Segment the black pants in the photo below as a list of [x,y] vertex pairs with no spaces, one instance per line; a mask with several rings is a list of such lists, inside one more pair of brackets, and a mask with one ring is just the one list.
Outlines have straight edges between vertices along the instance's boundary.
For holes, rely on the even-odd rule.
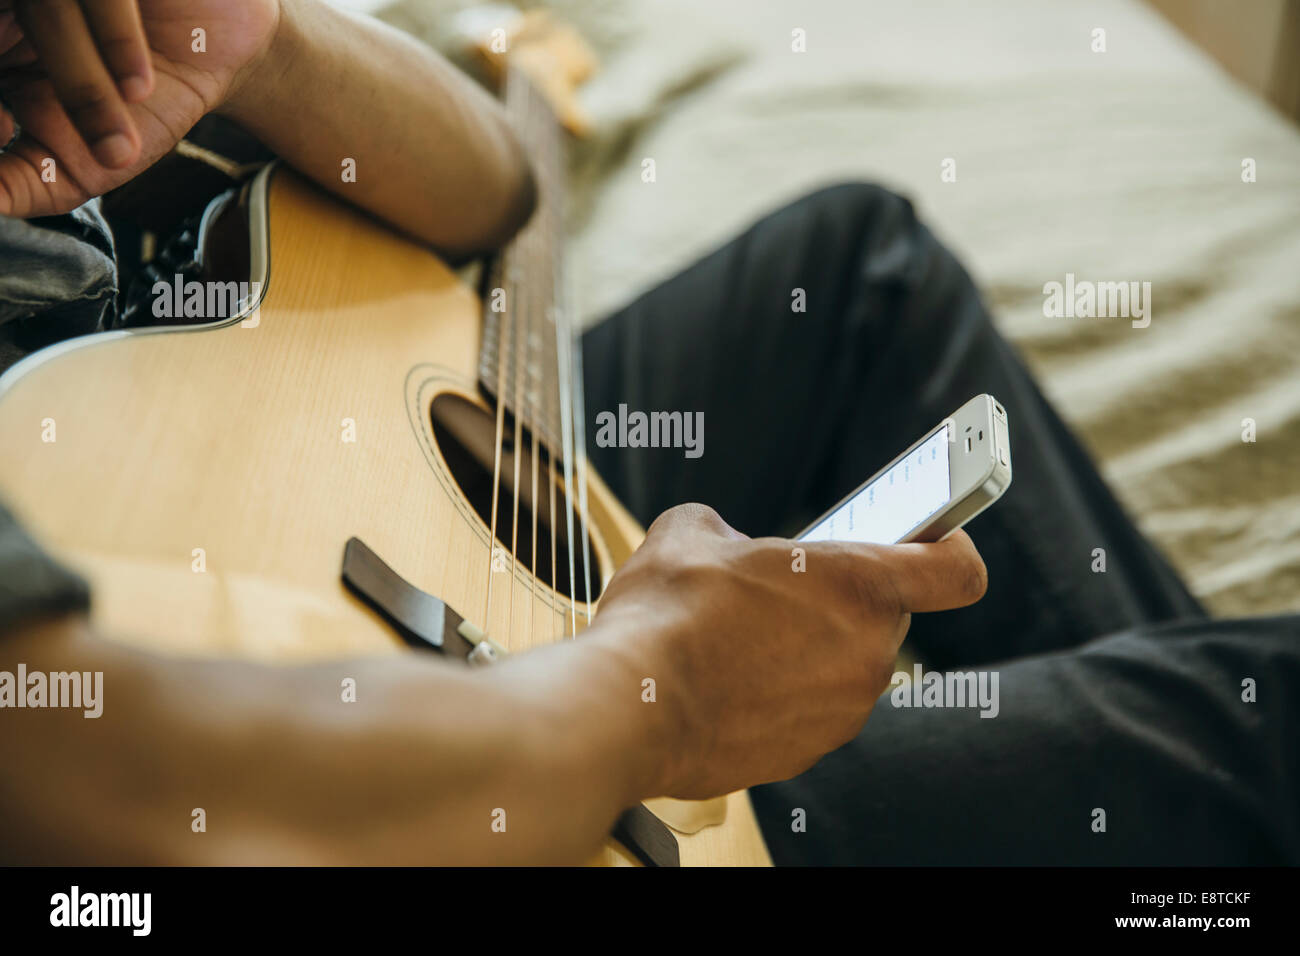
[[907,645],[928,669],[984,669],[998,672],[999,714],[990,720],[974,708],[902,708],[883,697],[860,736],[796,779],[754,789],[752,800],[777,863],[1132,864],[1300,863],[1300,617],[1211,621],[1160,554],[1140,534],[989,317],[964,269],[915,218],[909,202],[874,186],[842,185],[818,192],[760,221],[742,236],[594,328],[583,340],[589,437],[601,410],[704,412],[704,454],[691,460],[679,449],[588,448],[595,466],[643,523],[680,501],[704,501],[748,534],[792,534],[977,392],[991,392],[1009,412],[1015,478],[1006,496],[967,527],[990,569],[988,596],[969,609],[914,617]]

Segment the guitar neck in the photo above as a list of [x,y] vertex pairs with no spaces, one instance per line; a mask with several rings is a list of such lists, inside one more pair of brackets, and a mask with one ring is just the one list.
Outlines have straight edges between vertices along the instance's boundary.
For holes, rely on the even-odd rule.
[[493,259],[487,272],[483,314],[483,335],[477,371],[481,387],[513,415],[519,416],[552,449],[561,449],[561,408],[565,391],[561,351],[573,348],[572,318],[564,307],[561,249],[563,232],[564,146],[562,129],[545,98],[526,73],[514,66],[506,66],[504,108],[533,165],[538,191],[537,208],[527,224]]

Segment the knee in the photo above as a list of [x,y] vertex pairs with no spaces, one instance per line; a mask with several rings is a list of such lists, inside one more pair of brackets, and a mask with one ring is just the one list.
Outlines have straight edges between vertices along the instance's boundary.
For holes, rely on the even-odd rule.
[[789,213],[817,236],[817,246],[823,250],[839,250],[865,264],[868,273],[877,273],[874,278],[884,280],[914,271],[918,261],[932,254],[932,237],[917,218],[911,200],[882,186],[864,182],[842,182],[822,187],[806,195],[791,205]]
[[909,227],[915,224],[915,212],[909,199],[878,184],[858,181],[846,181],[821,187],[799,199],[795,204],[817,214],[818,218],[834,220],[856,225],[867,224],[884,230]]
[[910,199],[879,185],[861,182],[841,182],[812,191],[796,203],[804,230],[815,235],[815,246],[823,257],[830,256],[840,267],[838,274],[855,276],[856,290],[868,311],[895,317],[902,315],[923,316],[938,326],[949,326],[959,314],[985,320],[973,283],[957,259],[918,218]]

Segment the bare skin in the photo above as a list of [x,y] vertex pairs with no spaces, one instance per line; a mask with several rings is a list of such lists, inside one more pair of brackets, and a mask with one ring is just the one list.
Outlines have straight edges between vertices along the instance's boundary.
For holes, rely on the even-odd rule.
[[[0,710],[0,852],[7,863],[530,863],[582,861],[594,851],[621,810],[651,796],[708,797],[796,774],[858,732],[887,683],[912,613],[959,607],[980,599],[986,582],[983,562],[964,533],[937,544],[886,547],[806,543],[806,572],[793,572],[790,540],[745,538],[703,505],[687,505],[663,514],[604,594],[595,623],[582,638],[472,671],[415,653],[290,668],[173,659],[132,650],[75,616],[29,623],[0,636],[0,670],[104,672],[104,709],[98,720],[74,710]],[[444,251],[472,251],[501,241],[524,220],[532,203],[531,175],[496,106],[431,52],[394,33],[306,0],[0,0],[0,61],[0,85],[26,131],[15,152],[0,158],[0,213],[29,217],[57,212],[128,180],[168,149],[204,112],[223,109],[329,188]],[[191,26],[207,23],[207,60],[188,56]],[[54,187],[40,180],[40,158],[52,153],[66,176]],[[358,159],[357,190],[336,180],[340,155]],[[342,678],[357,680],[357,703],[340,702]],[[193,809],[207,812],[207,832],[191,831]],[[656,680],[656,702],[642,702],[642,680]],[[497,808],[507,811],[504,835],[490,826]]]
[[[518,656],[489,669],[471,670],[415,654],[289,668],[177,660],[133,651],[95,634],[81,617],[47,622],[0,638],[0,669],[103,671],[103,715],[89,720],[78,710],[5,710],[0,747],[7,783],[0,791],[0,844],[9,863],[376,863],[393,864],[572,863],[588,859],[621,810],[653,795],[703,798],[794,775],[857,734],[889,680],[911,613],[963,606],[983,595],[984,567],[969,539],[960,532],[940,544],[883,546],[806,543],[806,572],[792,572],[789,540],[747,539],[702,505],[685,505],[665,513],[605,594],[593,627],[580,639]],[[356,679],[357,703],[340,703],[341,678]],[[191,832],[192,809],[204,808],[208,832]],[[642,701],[642,679],[655,678],[657,701]],[[496,809],[506,811],[506,833],[491,830]]]
[[[220,111],[239,122],[281,156],[331,190],[444,253],[457,257],[500,246],[529,216],[535,199],[530,168],[497,103],[474,83],[420,43],[369,18],[356,16],[307,0],[0,0],[0,91],[23,127],[23,137],[0,161],[0,214],[24,218],[64,212],[133,178],[167,152],[206,113]],[[356,160],[356,182],[341,181],[343,159]],[[54,158],[56,181],[46,183],[41,174],[47,159]],[[13,126],[0,118],[0,143],[8,141]],[[203,52],[195,51],[195,29],[203,29]]]

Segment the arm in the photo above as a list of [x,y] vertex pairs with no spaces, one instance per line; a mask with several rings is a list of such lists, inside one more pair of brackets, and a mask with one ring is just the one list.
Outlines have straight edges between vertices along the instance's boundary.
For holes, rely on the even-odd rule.
[[[481,672],[416,654],[288,668],[265,667],[241,662],[189,661],[142,653],[95,634],[83,617],[47,622],[0,641],[0,669],[14,673],[20,660],[32,671],[103,671],[103,716],[87,720],[81,710],[1,710],[6,787],[0,789],[0,840],[6,863],[129,864],[504,864],[582,861],[592,853],[620,811],[654,788],[658,728],[627,684],[626,661],[596,645],[570,643]],[[356,679],[357,702],[341,702],[342,678]],[[190,830],[195,807],[206,811],[206,833]],[[505,833],[492,831],[493,812],[505,810]]]
[[[429,48],[371,19],[343,13],[318,0],[0,0],[0,90],[22,128],[22,136],[0,160],[0,214],[27,218],[64,212],[131,179],[167,152],[206,113],[219,110],[244,125],[280,155],[331,190],[447,254],[464,255],[502,244],[527,218],[536,199],[530,169],[496,102]],[[356,159],[356,183],[341,182],[342,159]],[[7,118],[0,114],[0,144],[12,131]]]
[[[235,89],[221,109],[277,153],[325,187],[444,252],[457,256],[500,246],[528,219],[536,199],[530,167],[496,100],[429,48],[372,18],[345,13],[315,0],[283,0],[278,28],[268,50]],[[340,174],[343,157],[356,159],[357,181],[344,184]]]
[[[683,506],[656,521],[643,546],[610,583],[594,626],[579,639],[525,654],[484,670],[463,669],[415,653],[294,668],[271,668],[236,662],[179,661],[133,651],[93,635],[83,619],[67,618],[0,640],[0,669],[104,671],[103,716],[90,720],[71,710],[4,710],[0,750],[8,785],[0,789],[0,832],[12,862],[398,863],[425,864],[580,862],[594,851],[622,809],[650,796],[706,797],[793,775],[856,734],[888,681],[911,612],[970,604],[983,592],[983,565],[964,533],[939,544],[886,547],[807,543],[807,573],[791,573],[789,541],[743,538],[701,506]],[[190,814],[198,806],[207,811],[207,833],[191,833]],[[341,678],[356,678],[357,703],[340,702]],[[656,679],[657,702],[642,702],[642,681]],[[490,827],[497,808],[507,813],[504,834]]]

